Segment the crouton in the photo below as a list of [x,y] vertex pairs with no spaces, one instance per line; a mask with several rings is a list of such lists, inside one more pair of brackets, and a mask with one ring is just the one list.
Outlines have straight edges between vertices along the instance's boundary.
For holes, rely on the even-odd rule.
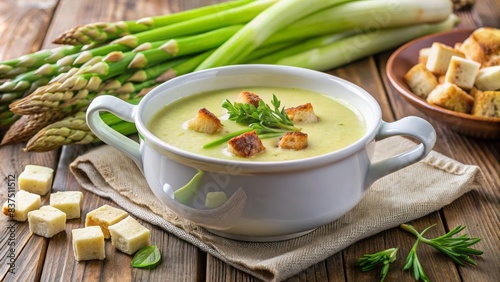
[[428,57],[431,49],[430,47],[426,48],[423,48],[419,50],[418,62],[419,64],[423,64],[425,66],[427,62]]
[[491,117],[495,117],[500,118],[500,91],[478,91],[474,99],[474,105],[472,109],[472,115],[478,116]]
[[439,75],[437,78],[438,84],[442,84],[445,83],[445,79],[446,75]]
[[478,94],[476,93],[482,92],[482,91],[475,87],[472,87],[470,91],[468,92],[470,96],[471,95],[473,97],[474,97]]
[[285,109],[285,111],[287,115],[292,122],[303,123],[312,123],[317,122],[319,121],[319,117],[314,113],[313,107],[311,103],[305,103],[307,104],[300,105],[296,107],[293,107]]
[[246,91],[241,91],[237,98],[236,98],[235,102],[249,104],[255,105],[253,106],[258,107],[259,103],[259,102],[261,99],[259,96],[252,92]]
[[449,83],[439,84],[427,97],[427,102],[450,110],[465,113],[470,113],[474,100],[472,96],[471,96],[459,87],[453,84]]
[[435,75],[425,68],[424,64],[419,63],[411,68],[405,75],[404,78],[410,89],[413,93],[425,99],[430,92],[438,85],[438,82]]
[[300,150],[305,149],[308,145],[308,139],[307,141],[308,136],[306,133],[298,132],[287,132],[279,139],[278,146],[278,147],[283,149]]
[[449,65],[452,56],[456,56],[460,57],[465,58],[465,56],[462,52],[444,44],[436,42],[434,42],[429,53],[426,65],[426,68],[436,75],[441,75],[445,74]]
[[255,131],[251,131],[242,134],[233,138],[228,141],[228,151],[233,154],[242,157],[248,158],[253,156],[265,150],[265,148]]
[[219,119],[215,115],[205,108],[201,108],[198,112],[197,116],[188,122],[188,128],[189,128],[198,132],[209,134],[213,134],[220,130],[223,126]]
[[479,63],[471,60],[455,56],[452,56],[445,77],[445,82],[452,83],[456,85],[465,90],[468,90],[472,88],[474,84],[476,76],[478,73],[480,67]]
[[467,58],[479,62],[481,65],[481,67],[486,67],[491,66],[500,65],[500,29],[488,27],[477,28],[460,46],[460,51],[464,53]]
[[500,64],[499,66],[495,66],[487,67],[480,69],[478,73],[476,78],[475,85],[478,89],[486,91],[489,91],[500,90]]

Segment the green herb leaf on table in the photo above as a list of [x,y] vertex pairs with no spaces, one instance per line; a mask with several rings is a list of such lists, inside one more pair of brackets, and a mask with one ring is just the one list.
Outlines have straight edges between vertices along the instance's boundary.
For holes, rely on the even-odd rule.
[[459,225],[442,236],[432,239],[428,239],[422,236],[427,231],[436,225],[433,225],[426,228],[422,233],[418,233],[414,227],[408,224],[402,224],[401,228],[415,235],[419,241],[431,246],[448,256],[458,264],[465,267],[467,262],[472,265],[477,265],[475,261],[470,258],[469,255],[480,255],[484,252],[469,247],[477,243],[482,239],[479,238],[471,238],[466,234],[461,235],[454,237],[456,234],[465,229],[465,226]]
[[[416,236],[417,239],[407,256],[403,270],[408,270],[412,269],[415,280],[427,282],[430,281],[425,272],[418,258],[417,251],[418,244],[421,242],[433,247],[452,259],[459,265],[464,266],[468,263],[476,266],[476,262],[469,257],[469,255],[480,255],[484,252],[470,247],[480,241],[480,238],[471,238],[466,234],[453,237],[466,228],[463,226],[459,225],[448,232],[444,235],[432,239],[428,239],[422,236],[436,224],[432,225],[426,228],[420,233],[412,226],[408,224],[401,224],[400,227]],[[358,259],[357,265],[361,267],[363,271],[369,271],[378,266],[382,266],[380,276],[382,282],[385,278],[389,268],[389,264],[395,261],[398,248],[392,248],[372,254],[366,254],[362,257]]]
[[382,266],[380,276],[380,281],[384,281],[389,269],[389,265],[396,260],[396,256],[399,248],[391,248],[382,251],[371,254],[366,254],[362,257],[358,259],[357,266],[361,267],[362,271],[369,271],[379,266]]
[[421,265],[417,255],[416,251],[418,244],[421,241],[417,240],[414,244],[408,255],[406,259],[405,265],[403,266],[403,270],[408,270],[412,268],[413,268],[413,274],[416,281],[422,280],[423,281],[428,282],[429,280],[423,269],[422,265]]
[[161,255],[159,250],[157,246],[155,245],[150,245],[152,246],[147,246],[139,250],[134,256],[131,262],[131,265],[136,268],[140,268],[153,269],[157,267],[161,262]]

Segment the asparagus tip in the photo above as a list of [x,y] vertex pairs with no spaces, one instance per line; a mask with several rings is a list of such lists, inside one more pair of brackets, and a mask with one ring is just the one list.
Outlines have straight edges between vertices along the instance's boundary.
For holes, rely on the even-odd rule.
[[111,42],[111,44],[118,44],[132,48],[136,48],[139,43],[137,37],[132,35],[126,35]]
[[145,17],[143,18],[142,18],[136,21],[136,24],[141,24],[145,25],[149,27],[153,25],[154,22],[152,18],[150,17]]
[[161,46],[160,45],[160,49],[174,56],[178,53],[179,49],[177,41],[173,39],[171,39]]
[[132,60],[128,66],[128,68],[143,68],[147,65],[148,61],[146,57],[143,53],[137,53]]

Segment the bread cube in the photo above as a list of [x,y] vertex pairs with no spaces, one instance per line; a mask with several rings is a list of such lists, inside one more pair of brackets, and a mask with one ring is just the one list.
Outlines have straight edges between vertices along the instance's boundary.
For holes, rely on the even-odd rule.
[[110,234],[108,228],[110,226],[117,223],[127,217],[128,213],[120,209],[108,205],[104,205],[87,213],[86,217],[85,226],[98,226],[102,229],[105,239],[110,239]]
[[477,93],[482,92],[482,91],[475,87],[472,87],[470,91],[468,92],[470,96],[471,95],[473,97],[475,97]]
[[429,47],[427,48],[423,48],[419,50],[418,63],[419,64],[423,64],[425,66],[427,62],[429,54],[431,50],[431,48]]
[[474,61],[456,56],[452,56],[445,77],[445,82],[452,83],[465,90],[471,89],[474,85],[474,83],[480,67],[480,64]]
[[472,115],[478,116],[489,117],[495,117],[500,118],[500,91],[477,91],[474,100],[474,104],[472,110]]
[[100,227],[98,226],[92,226],[88,227],[82,228],[72,230],[72,241],[74,256],[77,261],[96,260],[102,260],[106,258],[105,251],[105,243],[104,236]]
[[439,84],[427,97],[427,102],[453,111],[465,113],[470,113],[472,106],[474,102],[474,98],[467,93],[459,87],[453,84],[449,83]]
[[46,238],[51,238],[56,234],[65,230],[66,224],[66,214],[58,209],[51,206],[42,206],[40,209],[28,212],[28,219],[30,231],[33,233]]
[[480,90],[487,91],[491,91],[500,90],[500,65],[496,66],[487,67],[480,69],[477,75],[475,82],[475,86]]
[[446,75],[439,75],[437,78],[438,84],[442,84],[445,83],[445,79]]
[[313,107],[311,103],[305,103],[307,104],[300,105],[296,107],[293,107],[285,109],[285,111],[291,121],[295,123],[312,123],[317,122],[319,121],[319,117],[315,114]]
[[66,214],[66,219],[71,219],[80,218],[80,212],[83,199],[83,193],[79,191],[66,191],[62,192],[58,192],[50,194],[50,206],[54,207],[62,211]]
[[194,130],[198,132],[209,134],[213,134],[220,130],[223,127],[220,121],[215,115],[205,108],[201,108],[198,112],[197,116],[189,121],[188,122],[188,128]]
[[286,132],[280,139],[278,143],[278,147],[283,149],[300,150],[305,149],[308,145],[308,139],[307,141],[308,136],[306,133],[300,132]]
[[119,250],[127,254],[132,255],[137,251],[142,248],[150,244],[150,231],[129,215],[128,217],[108,227],[109,231],[111,235],[111,241],[113,246]]
[[23,190],[40,195],[45,195],[50,191],[52,184],[53,178],[53,174],[54,170],[52,168],[36,165],[26,165],[24,170],[19,176],[18,181],[19,189]]
[[261,99],[258,95],[252,92],[246,91],[241,91],[237,98],[236,98],[235,102],[240,103],[251,104],[255,106],[256,107],[258,107],[259,103],[259,102]]
[[228,142],[227,151],[237,156],[248,158],[254,156],[259,153],[265,150],[265,147],[255,131],[252,131],[244,133],[238,136],[231,138]]
[[466,57],[472,60],[480,63],[482,68],[491,66],[500,65],[500,29],[495,28],[491,27],[483,27],[475,29],[472,33],[468,38],[464,40],[460,47],[460,51],[464,53]]
[[427,58],[426,68],[436,75],[441,75],[445,74],[449,65],[452,56],[456,56],[464,58],[465,56],[463,53],[451,47],[438,42],[434,42],[429,53],[428,60]]
[[425,99],[427,96],[438,84],[436,77],[433,73],[426,69],[425,65],[419,63],[411,68],[405,75],[404,78],[410,89],[413,93]]
[[15,194],[14,199],[7,200],[3,205],[2,211],[5,215],[9,216],[14,220],[23,222],[28,219],[28,212],[39,209],[41,206],[41,199],[40,195],[28,192],[23,190],[20,190]]

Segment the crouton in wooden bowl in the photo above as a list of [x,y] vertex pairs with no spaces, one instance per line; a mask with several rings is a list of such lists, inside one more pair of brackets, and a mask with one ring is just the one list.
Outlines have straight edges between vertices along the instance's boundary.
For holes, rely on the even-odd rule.
[[[500,30],[486,27],[473,30],[455,30],[426,36],[407,43],[395,51],[388,60],[386,71],[390,82],[400,95],[408,102],[428,117],[456,132],[467,136],[488,139],[500,139],[500,73]],[[486,43],[483,38],[489,38]]]

